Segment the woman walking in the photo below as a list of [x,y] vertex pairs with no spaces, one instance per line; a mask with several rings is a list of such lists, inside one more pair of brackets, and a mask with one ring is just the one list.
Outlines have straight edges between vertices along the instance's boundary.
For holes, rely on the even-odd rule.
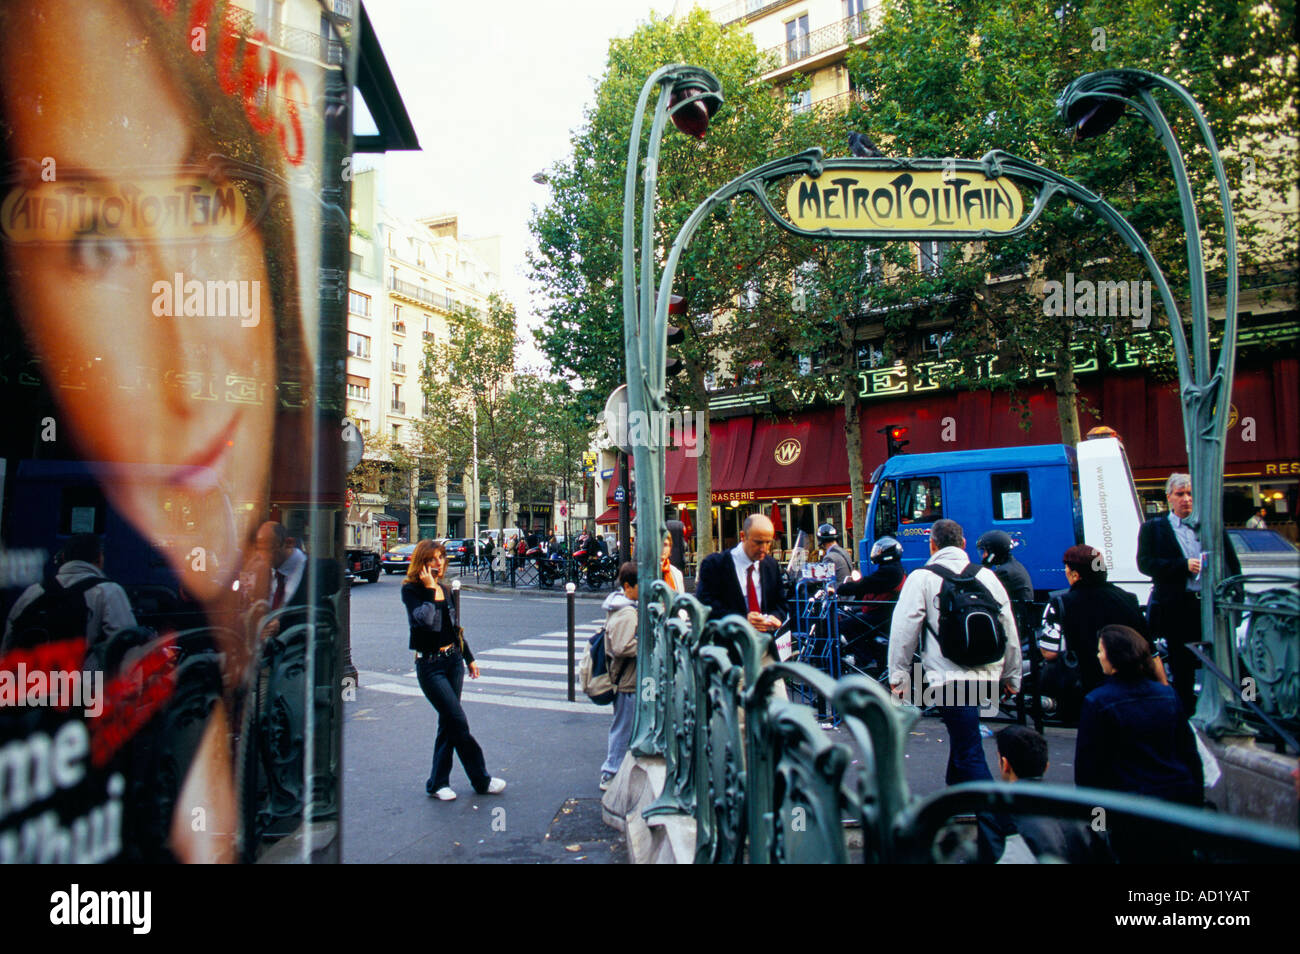
[[447,565],[445,545],[426,539],[416,545],[401,593],[410,624],[410,647],[416,654],[416,671],[421,688],[439,715],[431,773],[426,785],[426,794],[448,802],[458,796],[450,786],[453,748],[474,789],[478,794],[497,794],[506,788],[505,780],[488,776],[481,747],[472,736],[460,700],[466,664],[472,678],[479,678],[479,669],[463,636],[452,600],[440,582]]

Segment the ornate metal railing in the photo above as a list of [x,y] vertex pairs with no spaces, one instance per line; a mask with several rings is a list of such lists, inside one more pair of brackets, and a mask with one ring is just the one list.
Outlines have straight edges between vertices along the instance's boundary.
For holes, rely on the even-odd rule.
[[1282,748],[1300,752],[1296,739],[1300,734],[1300,594],[1292,577],[1249,574],[1227,578],[1215,588],[1215,610],[1226,623],[1225,630],[1235,642],[1235,651],[1228,655],[1229,667],[1225,672],[1201,655],[1208,671],[1205,691],[1212,691],[1217,684],[1230,711],[1248,725]]
[[[658,580],[649,587],[651,671],[640,673],[639,693],[655,702],[652,738],[664,756],[666,773],[662,795],[641,813],[649,820],[672,814],[695,818],[695,863],[847,863],[851,858],[845,829],[860,830],[862,862],[936,862],[960,856],[960,849],[936,843],[936,836],[957,817],[976,812],[1043,816],[1082,821],[1114,830],[1117,823],[1130,831],[1153,832],[1156,845],[1177,846],[1196,861],[1295,861],[1300,859],[1300,833],[1193,808],[1114,792],[1036,784],[977,783],[953,787],[919,801],[910,799],[904,768],[905,740],[919,710],[898,704],[878,682],[858,675],[837,679],[801,662],[772,663],[773,637],[757,633],[738,615],[715,621],[692,596],[672,593]],[[819,707],[831,708],[842,720],[852,742],[833,741],[815,714]],[[776,689],[784,680],[815,704],[788,700]]]
[[794,64],[821,54],[838,46],[845,45],[865,36],[869,27],[868,16],[864,13],[852,16],[766,49],[760,56],[767,61],[768,69],[777,69]]

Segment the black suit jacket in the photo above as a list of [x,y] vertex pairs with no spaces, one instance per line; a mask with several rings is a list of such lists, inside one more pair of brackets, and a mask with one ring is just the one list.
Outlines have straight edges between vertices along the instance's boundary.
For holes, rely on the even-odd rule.
[[[1173,605],[1179,602],[1186,591],[1186,583],[1192,576],[1187,567],[1187,558],[1183,553],[1166,512],[1144,523],[1139,530],[1137,561],[1139,571],[1153,579],[1154,585],[1149,603],[1152,607]],[[1225,532],[1221,545],[1223,549],[1229,574],[1236,575],[1241,572],[1240,563]]]
[[[707,555],[699,564],[695,597],[711,610],[711,617],[719,619],[726,615],[736,614],[744,617],[748,613],[746,596],[739,583],[730,550]],[[767,555],[758,563],[761,611],[784,621],[788,614],[783,575],[777,560]]]

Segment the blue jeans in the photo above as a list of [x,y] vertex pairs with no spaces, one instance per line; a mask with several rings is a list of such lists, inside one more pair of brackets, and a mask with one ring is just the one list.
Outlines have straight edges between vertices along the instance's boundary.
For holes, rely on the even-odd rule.
[[430,779],[426,782],[426,790],[431,793],[449,785],[453,749],[457,754],[474,790],[482,795],[492,780],[486,769],[482,750],[470,733],[468,721],[460,702],[465,666],[460,653],[454,651],[446,655],[422,656],[416,660],[416,670],[420,687],[439,715]]
[[978,706],[949,706],[940,708],[940,715],[949,736],[949,755],[945,778],[946,784],[951,785],[974,781],[992,781],[993,779],[985,758],[980,731]]
[[617,773],[628,749],[636,710],[636,694],[632,692],[618,692],[613,702],[614,716],[608,737],[607,756],[601,768],[602,773],[615,774]]
[[[947,785],[978,781],[993,781],[983,750],[979,718],[980,708],[976,706],[940,707],[940,715],[949,736],[949,757],[945,778]],[[1006,836],[1014,832],[1015,828],[1008,815],[1001,812],[994,813],[976,812],[978,862],[983,863],[994,863],[1000,854]]]

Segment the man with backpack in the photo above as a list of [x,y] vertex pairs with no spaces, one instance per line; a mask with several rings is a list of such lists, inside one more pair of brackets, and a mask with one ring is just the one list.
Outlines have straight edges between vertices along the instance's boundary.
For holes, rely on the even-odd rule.
[[56,573],[40,583],[33,584],[21,595],[12,608],[7,619],[0,653],[29,648],[42,643],[85,638],[87,651],[121,631],[137,625],[128,597],[121,586],[110,581],[103,571],[103,554],[98,536],[92,533],[79,533],[70,537],[60,554]]
[[949,757],[945,781],[950,784],[993,779],[982,749],[979,721],[981,705],[996,705],[1002,687],[1013,693],[1020,689],[1022,652],[1009,598],[992,570],[971,563],[964,549],[966,543],[962,527],[953,520],[941,519],[932,524],[929,562],[906,578],[892,617],[889,647],[889,676],[892,692],[901,699],[922,698],[921,687],[912,687],[913,655],[920,649],[926,699],[936,699],[949,739]]
[[606,598],[602,607],[606,614],[604,642],[609,673],[615,688],[613,721],[608,735],[607,756],[602,766],[599,786],[601,791],[607,790],[625,757],[631,737],[636,708],[638,633],[638,571],[636,563],[630,561],[621,565],[616,579],[620,588]]

